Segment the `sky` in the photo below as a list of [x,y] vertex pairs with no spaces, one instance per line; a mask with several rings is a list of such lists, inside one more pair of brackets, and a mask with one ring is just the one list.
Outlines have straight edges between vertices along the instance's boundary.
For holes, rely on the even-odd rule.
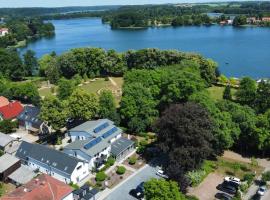
[[208,1],[214,2],[223,1],[225,0],[0,0],[0,8],[7,7],[52,7],[73,6],[85,6],[106,5],[124,5],[145,4],[154,4],[173,3],[183,3],[206,2],[210,2]]

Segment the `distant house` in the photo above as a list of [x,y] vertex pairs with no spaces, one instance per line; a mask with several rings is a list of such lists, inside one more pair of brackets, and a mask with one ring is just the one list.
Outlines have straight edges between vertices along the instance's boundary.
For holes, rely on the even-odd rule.
[[4,154],[4,155],[0,157],[0,181],[6,181],[9,175],[11,174],[21,166],[20,160],[14,156],[13,156],[9,154]]
[[5,106],[9,105],[9,100],[5,97],[4,96],[0,96],[0,108]]
[[[107,119],[101,119],[99,120],[86,122],[74,128],[69,130],[69,134],[73,142],[66,146],[64,148],[63,152],[71,156],[87,161],[89,165],[89,169],[98,168],[103,165],[109,156],[113,156],[117,159],[121,159],[125,155],[134,149],[134,142],[130,140],[123,138],[122,135],[123,131],[119,128],[115,126],[113,122]],[[112,154],[115,152],[117,154]]]
[[39,172],[45,173],[63,182],[68,183],[72,182],[74,183],[78,183],[89,175],[88,164],[83,161],[76,158],[70,156],[64,153],[47,147],[43,145],[37,144],[33,144],[23,141],[18,150],[16,156],[25,164],[31,169],[41,171]]
[[9,29],[7,28],[0,28],[0,37],[7,35],[9,33]]
[[37,133],[46,134],[50,133],[50,129],[45,122],[44,122],[39,119],[40,109],[36,107],[31,105],[26,105],[23,110],[19,115],[17,118],[19,123],[19,126],[32,133]]
[[270,22],[270,17],[263,17],[262,20],[264,22]]
[[1,198],[1,200],[53,200],[73,200],[73,196],[72,192],[73,190],[70,186],[63,183],[47,175],[43,174],[32,180],[26,184],[20,187],[19,187],[10,193]]
[[0,151],[1,149],[4,153],[8,153],[11,154],[15,153],[19,146],[19,141],[16,139],[6,134],[0,132]]
[[18,101],[12,101],[14,102],[10,102],[9,104],[2,107],[0,107],[0,120],[6,119],[4,120],[12,119],[16,118],[23,110],[23,108],[22,104]]

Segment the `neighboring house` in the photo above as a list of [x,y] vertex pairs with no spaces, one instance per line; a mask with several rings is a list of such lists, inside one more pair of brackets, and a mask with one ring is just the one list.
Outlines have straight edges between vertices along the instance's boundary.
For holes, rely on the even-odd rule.
[[84,185],[80,188],[76,190],[73,191],[73,196],[74,200],[94,200],[98,199],[97,195],[98,195],[99,192],[100,191],[95,188],[90,189],[89,185],[87,184]]
[[16,139],[6,134],[0,132],[0,151],[1,149],[4,153],[8,153],[11,154],[15,153],[18,148],[19,144],[19,141]]
[[0,157],[0,181],[6,181],[9,175],[11,174],[21,166],[21,164],[20,160],[16,158],[16,157],[9,154],[5,154]]
[[[124,156],[134,148],[134,142],[127,139],[123,139],[122,134],[123,131],[119,128],[115,126],[113,122],[107,119],[101,119],[94,121],[89,121],[69,130],[69,134],[73,142],[66,146],[64,148],[63,152],[71,156],[87,161],[89,165],[89,169],[93,169],[98,168],[104,164],[109,156],[114,156],[117,160],[119,157],[117,156]],[[112,151],[112,149],[117,149],[115,145],[125,143],[120,147],[118,155],[112,154],[112,152],[118,152],[117,150]]]
[[9,104],[9,100],[5,97],[4,96],[0,96],[0,108],[8,105]]
[[76,158],[70,156],[64,153],[47,147],[43,145],[37,144],[33,144],[23,141],[18,150],[16,156],[25,164],[30,168],[47,174],[63,182],[68,183],[78,183],[89,175],[88,164],[83,161]]
[[30,131],[28,132],[35,133],[46,134],[50,133],[50,129],[45,122],[44,122],[39,119],[40,109],[36,107],[31,105],[26,105],[23,110],[19,115],[17,118],[19,123],[19,126],[24,129]]
[[9,32],[8,28],[0,28],[0,37],[7,35]]
[[263,17],[262,20],[264,22],[270,22],[270,17]]
[[22,104],[18,101],[13,101],[14,102],[10,102],[8,105],[1,107],[0,108],[0,120],[6,119],[4,120],[12,119],[16,118],[23,110],[23,108]]
[[31,181],[24,185],[20,187],[19,187],[10,193],[1,198],[1,200],[54,200],[73,200],[73,192],[72,194],[73,189],[70,186],[63,183],[47,175],[43,174],[32,180]]

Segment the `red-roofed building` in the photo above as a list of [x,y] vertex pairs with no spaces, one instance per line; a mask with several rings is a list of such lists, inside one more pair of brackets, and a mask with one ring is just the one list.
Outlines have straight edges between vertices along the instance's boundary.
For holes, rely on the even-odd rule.
[[8,105],[1,107],[0,108],[0,119],[11,119],[15,118],[23,111],[23,107],[21,103],[18,101],[12,101],[14,102],[10,102]]
[[0,108],[4,106],[7,106],[9,104],[9,100],[5,97],[4,96],[0,96]]
[[9,32],[8,28],[0,28],[0,37],[3,36],[7,35]]
[[73,200],[73,192],[72,194],[73,189],[68,185],[49,176],[44,174],[43,174],[32,180],[26,184],[18,188],[12,192],[1,198],[1,200]]

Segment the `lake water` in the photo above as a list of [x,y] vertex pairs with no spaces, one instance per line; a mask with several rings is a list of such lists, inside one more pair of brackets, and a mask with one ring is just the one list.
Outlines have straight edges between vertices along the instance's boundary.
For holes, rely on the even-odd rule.
[[176,28],[170,27],[142,29],[143,30],[111,30],[109,26],[102,24],[100,19],[94,18],[85,18],[81,19],[57,20],[52,21],[56,29],[56,33],[55,37],[47,39],[44,38],[31,43],[25,48],[19,50],[22,54],[28,49],[34,50],[38,57],[54,51],[58,54],[67,51],[72,48],[81,47],[99,47],[107,49],[114,49],[121,52],[131,49],[153,48],[168,49],[176,49],[181,51],[196,52],[201,54],[218,62],[221,72],[228,76],[240,77],[245,76],[250,76],[254,78],[265,77],[270,77],[270,28],[249,27],[243,28],[236,28],[229,26],[212,26],[208,27],[204,26],[180,27]]

